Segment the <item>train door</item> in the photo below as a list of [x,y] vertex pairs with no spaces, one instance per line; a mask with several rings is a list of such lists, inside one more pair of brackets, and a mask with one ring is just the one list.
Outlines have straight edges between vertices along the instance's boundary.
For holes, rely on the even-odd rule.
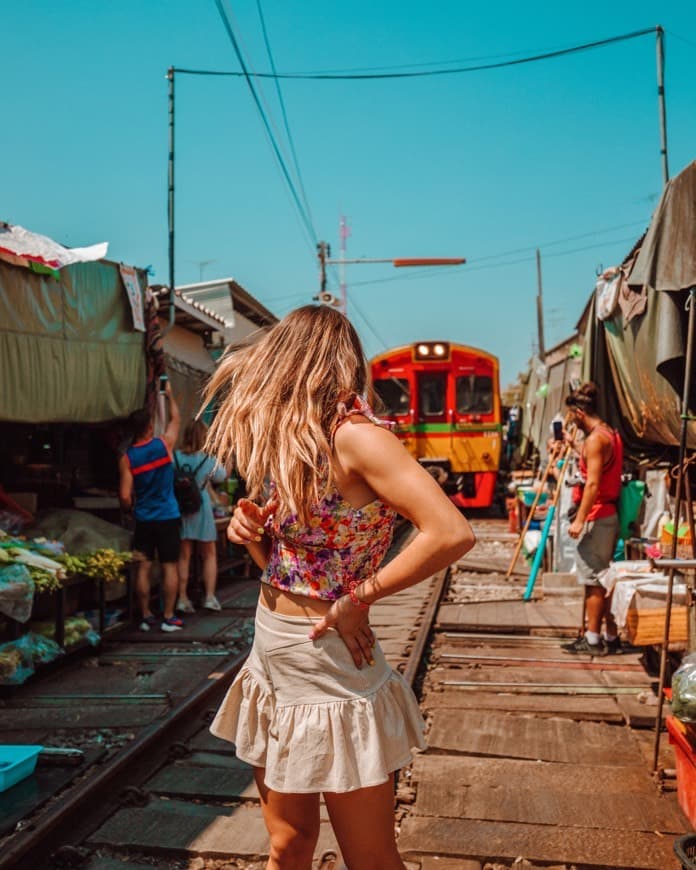
[[462,480],[464,498],[473,500],[470,504],[488,506],[493,500],[499,462],[500,444],[499,426],[495,420],[496,397],[492,373],[485,369],[461,366],[455,373],[454,427],[457,431],[455,451],[458,469],[463,471]]
[[416,423],[418,454],[419,459],[447,459],[449,445],[443,424],[448,424],[447,397],[447,371],[416,371],[417,396]]

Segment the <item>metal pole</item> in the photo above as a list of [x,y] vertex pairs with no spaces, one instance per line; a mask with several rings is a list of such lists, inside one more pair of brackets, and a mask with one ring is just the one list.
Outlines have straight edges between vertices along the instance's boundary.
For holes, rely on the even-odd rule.
[[660,151],[662,164],[663,184],[667,184],[669,177],[667,142],[666,113],[664,79],[665,54],[664,47],[664,30],[659,24],[656,28],[657,79],[658,91],[658,110],[660,130]]
[[545,353],[544,328],[543,315],[542,281],[541,258],[540,251],[538,248],[536,251],[537,275],[538,284],[537,307],[538,335],[539,356],[543,363]]
[[317,245],[318,258],[320,266],[320,293],[325,293],[327,280],[326,275],[326,269],[327,251],[328,247],[327,243],[320,241]]
[[168,152],[168,248],[169,270],[170,308],[170,323],[173,323],[172,312],[174,305],[175,277],[175,169],[174,161],[175,157],[175,111],[174,88],[175,71],[174,67],[170,67],[167,74],[169,84],[168,93],[169,143]]
[[[670,559],[675,560],[682,500],[684,490],[686,442],[689,418],[688,409],[691,390],[692,367],[696,318],[696,287],[690,287],[687,305],[689,309],[685,361],[684,383],[682,396],[681,425],[674,519],[674,528],[671,547]],[[657,710],[656,715],[653,758],[653,770],[657,772],[662,722],[666,668],[675,568],[669,567],[664,631],[661,651]],[[692,505],[689,500],[689,511]]]
[[[694,593],[695,581],[694,570],[686,571],[687,601],[687,652],[696,652],[696,598]],[[688,463],[684,470],[685,489],[687,494],[687,519],[692,545],[692,557],[696,561],[696,532],[693,511],[693,504],[691,500],[692,492],[692,485]]]
[[340,288],[341,310],[344,316],[347,316],[347,291],[345,265],[346,245],[346,241],[349,234],[349,229],[345,217],[341,215],[339,231],[340,239],[340,259],[339,268]]

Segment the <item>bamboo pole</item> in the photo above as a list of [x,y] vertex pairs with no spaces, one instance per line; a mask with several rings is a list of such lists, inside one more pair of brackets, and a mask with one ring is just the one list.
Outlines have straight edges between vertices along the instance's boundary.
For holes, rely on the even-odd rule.
[[505,579],[509,579],[513,571],[521,550],[525,536],[531,523],[533,516],[542,494],[549,475],[552,463],[549,460],[542,476],[540,484],[528,513],[524,526],[520,533],[516,548],[505,576]]
[[[524,537],[528,530],[537,506],[542,494],[552,466],[551,460],[549,459],[540,482],[539,488],[536,493],[534,499],[527,516],[523,529],[521,530],[515,551],[505,575],[505,580],[509,579],[513,571],[523,545]],[[569,416],[567,413],[563,422],[564,428],[568,425]]]
[[557,481],[556,489],[543,527],[540,541],[537,548],[525,591],[523,595],[523,600],[530,600],[543,557],[551,526],[560,495],[561,489],[571,450],[571,447],[569,443],[565,448],[563,456],[563,463],[561,467]]

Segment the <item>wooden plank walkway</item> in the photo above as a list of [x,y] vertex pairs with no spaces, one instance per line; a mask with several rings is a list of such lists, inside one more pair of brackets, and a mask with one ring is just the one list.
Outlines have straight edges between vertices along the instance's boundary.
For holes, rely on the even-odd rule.
[[[629,724],[650,727],[654,724],[655,707],[642,701],[654,699],[654,681],[642,668],[639,651],[596,659],[563,654],[559,643],[576,634],[581,615],[578,598],[447,603],[440,607],[421,704],[427,715],[429,748],[414,761],[409,782],[416,796],[401,822],[399,844],[403,856],[422,867],[482,867],[485,862],[501,861],[506,867],[522,856],[535,866],[664,870],[681,867],[672,850],[673,838],[689,829],[673,793],[661,794],[650,773],[650,732],[635,732]],[[663,740],[665,767],[675,766],[671,750]]]
[[[268,840],[251,767],[235,758],[233,745],[214,737],[205,726],[187,743],[192,754],[165,766],[149,779],[144,788],[152,795],[145,808],[124,808],[116,813],[89,838],[89,847],[119,850],[125,845],[149,856],[165,856],[166,861],[177,859],[220,859],[245,861],[244,867],[265,868],[268,852]],[[398,669],[405,666],[420,621],[429,603],[435,583],[434,578],[377,603],[371,610],[371,623],[392,666]],[[313,866],[319,868],[322,855],[328,852],[340,854],[325,808],[322,803],[320,835]],[[86,870],[101,868],[100,863],[91,863]],[[339,858],[335,865],[335,870],[342,866]]]

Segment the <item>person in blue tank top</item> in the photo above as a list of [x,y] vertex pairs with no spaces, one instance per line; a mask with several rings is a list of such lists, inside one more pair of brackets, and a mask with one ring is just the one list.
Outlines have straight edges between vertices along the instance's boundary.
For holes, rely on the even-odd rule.
[[[133,435],[133,443],[119,459],[120,484],[119,495],[122,509],[127,512],[133,511],[135,518],[135,528],[132,545],[134,551],[141,557],[137,565],[136,593],[142,613],[141,631],[149,631],[159,623],[162,631],[171,632],[183,628],[183,621],[175,615],[174,610],[178,586],[178,563],[181,543],[180,526],[181,520],[179,507],[174,492],[174,471],[172,457],[180,426],[180,413],[167,381],[166,390],[170,408],[170,420],[162,437],[155,437],[152,416],[148,409],[143,408],[131,414],[129,421]],[[160,622],[150,609],[150,570],[156,554],[162,569],[163,616]]]

